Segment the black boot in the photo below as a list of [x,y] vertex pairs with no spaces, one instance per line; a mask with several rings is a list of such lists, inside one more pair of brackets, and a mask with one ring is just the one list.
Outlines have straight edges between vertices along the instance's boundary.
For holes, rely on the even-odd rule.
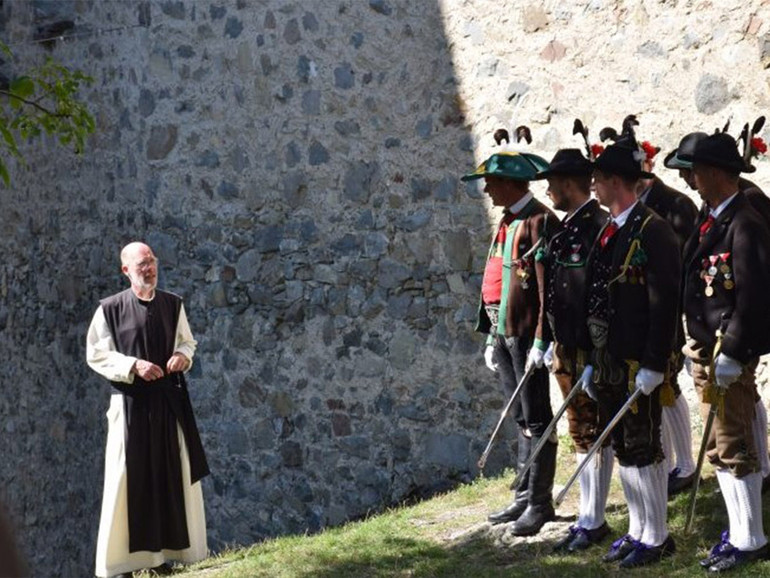
[[[554,519],[555,515],[552,499],[553,484],[555,475],[557,443],[548,440],[531,466],[529,482],[529,501],[526,509],[516,521],[511,530],[512,534],[518,536],[528,536],[537,534],[545,523]],[[531,442],[535,447],[540,439],[533,437]]]
[[[488,521],[494,524],[505,523],[515,521],[520,517],[527,507],[529,500],[529,489],[530,471],[520,481],[519,488],[516,492],[514,501],[506,508],[498,512],[493,513],[488,516]],[[519,428],[517,455],[517,466],[516,471],[520,472],[528,459],[532,448],[532,440],[524,435]]]

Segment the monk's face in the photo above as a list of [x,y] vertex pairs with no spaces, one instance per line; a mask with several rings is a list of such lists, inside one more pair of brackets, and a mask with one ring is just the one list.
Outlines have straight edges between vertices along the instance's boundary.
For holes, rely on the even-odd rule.
[[136,244],[136,246],[131,248],[122,267],[123,271],[131,281],[132,286],[143,291],[150,291],[154,290],[157,284],[158,268],[158,262],[150,247],[143,244]]

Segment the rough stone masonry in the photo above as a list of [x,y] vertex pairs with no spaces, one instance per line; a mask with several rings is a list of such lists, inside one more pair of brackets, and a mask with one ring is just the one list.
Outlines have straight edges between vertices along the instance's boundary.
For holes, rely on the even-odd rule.
[[[492,150],[491,132],[502,124],[529,123],[537,150],[549,158],[559,146],[579,146],[569,132],[577,115],[597,134],[630,113],[640,114],[642,136],[669,150],[686,131],[719,127],[732,115],[734,131],[769,109],[770,13],[767,1],[511,1],[503,7],[489,0],[337,0],[318,2],[279,0],[3,1],[0,37],[18,57],[3,66],[16,75],[48,56],[91,75],[95,83],[84,92],[99,126],[81,158],[44,140],[25,146],[26,166],[12,166],[13,187],[0,190],[0,367],[0,499],[8,505],[36,575],[82,576],[91,572],[101,492],[108,384],[89,372],[84,361],[84,334],[98,299],[123,288],[117,252],[128,240],[145,239],[161,258],[161,286],[183,295],[199,348],[190,382],[193,401],[214,474],[204,482],[210,542],[214,549],[290,532],[315,531],[479,475],[475,464],[505,402],[481,358],[482,341],[473,331],[480,277],[494,214],[477,186],[462,186],[457,178]],[[493,474],[510,463],[509,442],[501,440],[486,469]],[[757,181],[769,188],[767,163],[760,160]],[[71,22],[63,38],[48,38],[63,22]],[[663,170],[664,179],[679,186],[676,176]]]

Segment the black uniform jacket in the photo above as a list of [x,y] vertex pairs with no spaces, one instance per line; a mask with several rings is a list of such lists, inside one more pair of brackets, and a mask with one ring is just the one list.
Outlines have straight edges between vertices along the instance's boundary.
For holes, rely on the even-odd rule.
[[659,178],[655,177],[644,204],[651,209],[671,225],[682,249],[694,230],[696,220],[698,216],[698,208],[691,199],[679,191],[667,185]]
[[[642,367],[661,372],[665,371],[674,343],[678,310],[679,286],[681,270],[681,260],[676,238],[670,225],[640,202],[635,205],[626,222],[616,234],[618,238],[613,247],[611,280],[608,285],[609,295],[608,329],[607,346],[609,353],[619,360],[637,360]],[[638,241],[640,248],[632,258],[630,267],[624,267],[634,241]],[[589,257],[589,272],[591,259],[601,249],[597,240]]]
[[[673,229],[678,241],[680,251],[682,255],[686,243],[693,232],[698,215],[698,208],[691,199],[679,191],[667,185],[660,178],[655,177],[644,204],[669,223]],[[675,349],[679,351],[685,342],[684,325],[680,314],[677,318],[677,333],[675,341]],[[680,313],[682,311],[682,305],[680,301],[679,306]]]
[[547,316],[554,340],[568,348],[591,349],[586,322],[586,292],[587,272],[586,265],[589,253],[599,233],[608,221],[609,215],[594,198],[585,204],[567,221],[562,223],[561,229],[553,235],[549,243],[545,261],[546,271],[546,306]]
[[[755,357],[770,351],[770,307],[767,301],[770,288],[770,233],[762,218],[754,209],[746,196],[740,192],[718,217],[700,244],[697,232],[689,239],[685,249],[684,270],[684,308],[688,331],[691,337],[710,348],[716,342],[716,332],[725,319],[724,335],[720,351],[744,363]],[[698,226],[707,219],[708,209],[704,206],[699,216]]]
[[770,198],[754,183],[748,179],[740,178],[738,183],[739,189],[747,198],[752,207],[761,217],[768,228],[770,228]]
[[[504,321],[505,336],[525,337],[531,339],[550,340],[550,329],[545,321],[544,302],[544,265],[538,257],[545,249],[548,237],[552,231],[558,230],[559,220],[543,203],[533,198],[521,211],[517,218],[521,220],[515,231],[512,252],[513,265],[508,288],[507,307]],[[491,323],[482,302],[481,302],[476,330],[483,333],[490,333]],[[518,268],[525,273],[525,278],[517,275]],[[538,248],[533,251],[532,248],[539,243]]]

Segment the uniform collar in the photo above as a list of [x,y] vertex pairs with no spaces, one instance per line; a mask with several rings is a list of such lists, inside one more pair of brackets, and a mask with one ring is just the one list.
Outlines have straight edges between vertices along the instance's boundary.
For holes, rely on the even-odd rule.
[[533,199],[533,195],[531,191],[528,191],[521,199],[506,209],[511,213],[514,214],[520,213],[525,206]]
[[729,205],[735,198],[738,193],[737,191],[726,199],[719,205],[715,209],[711,209],[708,213],[716,219]]
[[616,217],[612,218],[612,222],[616,224],[618,228],[623,227],[631,213],[638,203],[640,201],[635,201],[634,203]]

